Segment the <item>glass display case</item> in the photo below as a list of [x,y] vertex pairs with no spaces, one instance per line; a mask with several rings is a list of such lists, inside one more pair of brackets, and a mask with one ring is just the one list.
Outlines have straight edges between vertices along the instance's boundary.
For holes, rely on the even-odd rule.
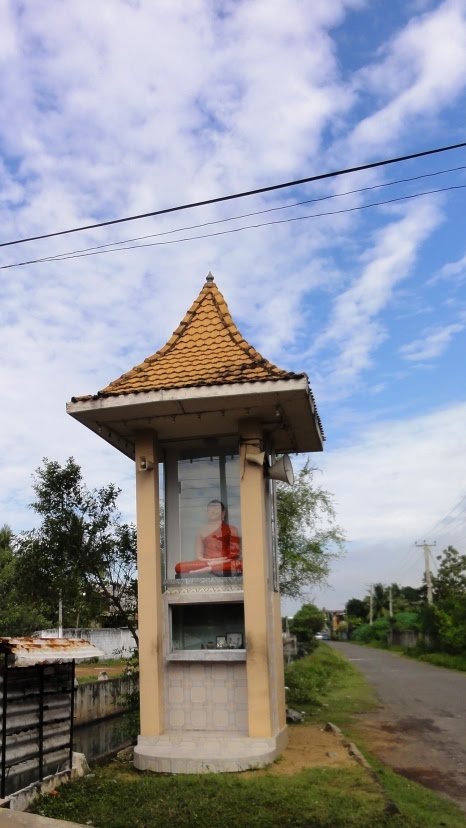
[[165,498],[166,520],[165,555],[165,582],[171,583],[188,579],[242,578],[241,528],[239,486],[240,480],[238,455],[226,449],[217,448],[215,452],[205,456],[205,449],[173,450],[167,452],[165,464]]
[[230,602],[214,603],[203,603],[171,605],[171,651],[239,650],[244,649],[244,607],[243,602]]

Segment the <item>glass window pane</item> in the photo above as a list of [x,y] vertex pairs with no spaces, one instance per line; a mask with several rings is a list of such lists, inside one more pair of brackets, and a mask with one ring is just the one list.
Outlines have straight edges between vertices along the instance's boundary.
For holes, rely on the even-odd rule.
[[244,605],[240,602],[233,603],[214,603],[183,605],[175,605],[171,606],[172,618],[172,650],[232,649],[244,649]]
[[177,466],[178,491],[173,493],[173,501],[177,500],[179,527],[176,549],[170,547],[170,536],[167,537],[168,567],[167,578],[200,578],[237,577],[242,575],[241,546],[239,474],[239,457],[222,453],[216,456],[202,457],[193,456],[188,459],[179,459]]

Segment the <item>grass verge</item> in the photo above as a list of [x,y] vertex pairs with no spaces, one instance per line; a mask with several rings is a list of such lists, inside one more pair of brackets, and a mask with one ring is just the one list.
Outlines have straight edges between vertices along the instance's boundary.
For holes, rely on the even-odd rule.
[[188,828],[192,826],[208,826],[212,828],[283,828],[288,825],[297,828],[394,828],[403,828],[407,824],[398,819],[394,822],[386,812],[386,802],[377,787],[362,768],[356,767],[341,773],[341,769],[311,769],[286,777],[266,775],[243,777],[239,774],[188,776],[154,776],[120,768],[113,763],[80,781],[61,787],[54,797],[46,796],[36,808],[37,812],[47,816],[93,824],[103,828]]
[[[375,709],[378,703],[376,695],[361,673],[354,668],[347,660],[324,644],[319,644],[317,650],[311,655],[292,664],[286,669],[287,699],[289,705],[305,712],[309,722],[320,724],[330,721],[341,727],[349,723],[354,715]],[[304,692],[298,696],[295,690],[296,685],[303,688]],[[304,681],[306,674],[310,677],[306,685]],[[306,688],[308,696],[305,696]]]
[[[31,810],[46,816],[109,828],[187,828],[206,825],[213,828],[379,828],[466,828],[466,819],[458,809],[424,788],[399,776],[374,762],[374,774],[357,764],[347,768],[308,767],[286,776],[269,772],[218,775],[172,776],[137,773],[132,766],[115,761],[84,778],[71,783],[36,801]],[[294,667],[300,692],[305,692],[305,675],[312,676],[309,685],[313,700],[303,703],[300,709],[308,708],[310,722],[318,725],[330,720],[342,727],[349,726],[355,713],[366,712],[378,703],[363,677],[348,662],[323,644],[316,651]],[[279,771],[280,761],[273,770]]]
[[452,669],[466,672],[466,655],[455,655],[444,653],[424,653],[411,652],[407,649],[403,649],[403,654],[424,662],[449,669]]

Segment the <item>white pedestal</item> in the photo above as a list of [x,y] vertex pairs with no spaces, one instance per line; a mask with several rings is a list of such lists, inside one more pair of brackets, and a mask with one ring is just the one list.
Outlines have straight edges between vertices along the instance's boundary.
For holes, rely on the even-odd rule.
[[286,746],[288,737],[286,729],[273,738],[257,738],[215,731],[169,731],[157,737],[138,737],[138,743],[134,750],[134,764],[137,769],[163,773],[197,774],[202,773],[235,772],[264,767],[270,764],[279,756]]

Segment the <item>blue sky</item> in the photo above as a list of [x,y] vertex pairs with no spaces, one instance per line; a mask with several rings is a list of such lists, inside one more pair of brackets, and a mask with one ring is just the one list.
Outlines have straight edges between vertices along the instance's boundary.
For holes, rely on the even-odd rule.
[[[73,454],[91,486],[113,481],[122,487],[121,507],[128,518],[134,514],[133,466],[65,415],[65,403],[74,395],[94,393],[164,344],[212,271],[240,330],[265,356],[284,368],[307,371],[327,436],[324,454],[313,457],[318,481],[335,496],[338,519],[348,536],[347,553],[334,567],[328,588],[308,593],[318,604],[338,608],[351,596],[363,597],[371,581],[419,584],[423,565],[415,540],[437,541],[437,552],[450,542],[466,553],[466,403],[465,374],[466,290],[465,175],[465,149],[199,210],[0,249],[0,266],[279,207],[285,210],[164,237],[171,240],[268,221],[339,210],[346,212],[184,242],[0,270],[1,342],[0,519],[19,531],[33,525],[31,475],[45,457],[62,461]],[[48,0],[25,3],[6,0],[0,4],[0,241],[6,241],[291,180],[466,140],[466,4],[463,0],[386,2],[351,0],[250,0],[231,2],[154,3],[144,0],[84,0],[71,4]],[[367,204],[453,186],[459,188],[364,209]],[[287,205],[330,196],[339,197],[297,207]]]

